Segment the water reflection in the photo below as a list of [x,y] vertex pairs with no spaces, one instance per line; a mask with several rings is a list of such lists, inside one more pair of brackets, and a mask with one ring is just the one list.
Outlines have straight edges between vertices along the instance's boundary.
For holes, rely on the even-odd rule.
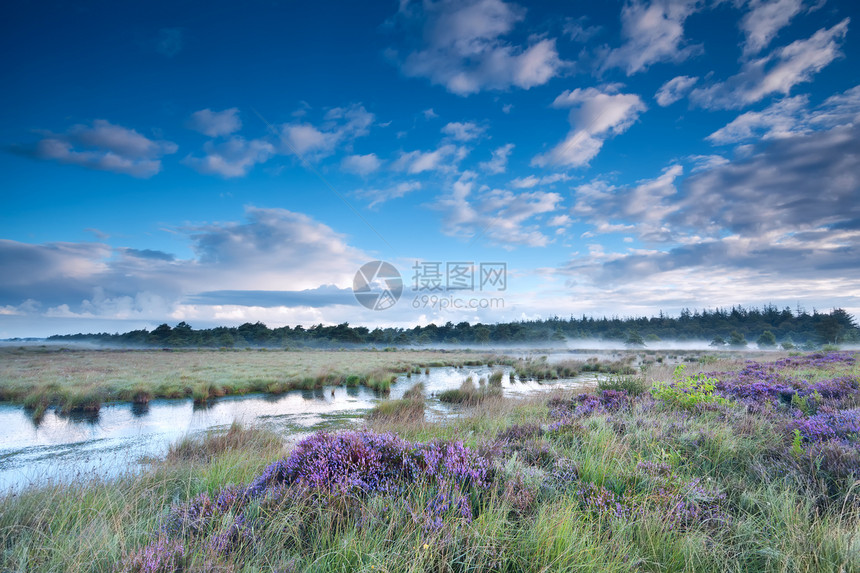
[[[215,428],[226,427],[235,420],[250,424],[260,424],[289,436],[322,428],[337,428],[353,423],[384,397],[365,387],[330,387],[324,389],[292,391],[284,394],[225,397],[198,404],[188,400],[154,400],[145,404],[124,404],[106,405],[98,412],[59,415],[55,410],[47,410],[40,425],[35,425],[30,414],[20,407],[0,405],[0,490],[46,478],[67,479],[83,472],[109,476],[134,467],[143,456],[157,457],[164,455],[169,445],[183,436]],[[488,377],[494,368],[484,366],[473,368],[433,368],[427,373],[400,376],[391,389],[389,398],[398,399],[417,382],[424,383],[428,397],[427,412],[429,419],[438,419],[460,410],[441,403],[433,397],[445,390],[458,387],[467,376]],[[594,380],[593,376],[542,384],[531,381],[510,380],[509,369],[504,369],[502,388],[505,395],[524,395],[563,386],[588,383]]]

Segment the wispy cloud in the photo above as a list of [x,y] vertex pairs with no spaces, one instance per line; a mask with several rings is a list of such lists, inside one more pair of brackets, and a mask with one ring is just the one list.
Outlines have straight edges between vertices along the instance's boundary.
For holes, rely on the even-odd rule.
[[660,106],[665,107],[674,103],[686,96],[698,80],[698,77],[682,76],[677,76],[663,84],[659,89],[655,95],[655,99]]
[[346,107],[340,107],[329,110],[324,116],[323,121],[319,126],[306,122],[284,124],[281,129],[282,140],[285,145],[284,154],[297,153],[304,158],[310,160],[318,160],[332,155],[339,146],[348,144],[357,138],[369,134],[369,129],[375,119],[374,114],[370,113],[361,105],[357,104]]
[[468,151],[464,148],[453,144],[445,144],[432,151],[424,151],[416,150],[408,152],[401,152],[400,156],[392,163],[392,169],[406,172],[413,175],[428,171],[450,171],[454,169],[457,162],[463,158]]
[[749,56],[758,53],[769,45],[782,28],[787,26],[792,19],[804,9],[804,0],[751,0],[749,4],[749,9],[740,22],[740,27],[746,37],[743,49],[744,56]]
[[710,142],[716,144],[732,144],[752,140],[781,138],[800,133],[843,125],[860,124],[860,86],[856,86],[843,93],[832,96],[815,108],[810,109],[808,95],[800,95],[781,99],[761,111],[752,111],[744,113],[707,137]]
[[382,166],[382,161],[373,153],[363,155],[352,155],[344,157],[341,163],[341,168],[346,171],[364,176],[368,175],[378,170]]
[[196,157],[189,155],[182,162],[203,174],[212,175],[218,175],[225,178],[244,177],[257,164],[264,163],[275,154],[275,146],[267,141],[259,139],[249,141],[237,136],[222,142],[209,141],[204,146],[205,157]]
[[473,140],[479,137],[486,131],[486,127],[477,124],[473,122],[452,122],[447,124],[442,128],[441,132],[455,140],[464,142]]
[[627,74],[631,75],[648,69],[652,64],[660,62],[680,62],[702,51],[701,45],[688,45],[684,36],[684,23],[689,16],[702,7],[704,3],[699,0],[660,0],[646,1],[634,0],[625,4],[621,12],[622,32],[625,42],[621,47],[608,51],[602,64],[603,70],[615,67],[624,69]]
[[152,177],[161,171],[161,158],[165,155],[175,153],[178,147],[174,142],[150,139],[134,130],[113,124],[106,120],[97,119],[90,125],[76,124],[64,133],[57,133],[46,132],[44,138],[34,145],[23,145],[13,146],[10,151],[38,158],[76,165],[92,169],[131,175],[135,177],[146,178]]
[[490,160],[479,163],[479,168],[484,171],[491,174],[498,174],[506,172],[509,157],[514,148],[514,144],[509,143],[493,150]]
[[510,87],[529,88],[543,84],[559,74],[564,65],[558,54],[555,39],[535,39],[526,46],[517,46],[503,39],[525,18],[525,10],[518,5],[497,0],[444,0],[434,3],[407,1],[401,3],[398,17],[408,29],[421,28],[422,45],[402,58],[394,54],[404,74],[413,77],[425,77],[458,95],[469,95],[488,89],[505,89]]
[[417,181],[405,181],[387,187],[367,189],[357,191],[356,195],[371,202],[367,206],[372,209],[383,203],[393,199],[397,199],[422,188],[421,182]]
[[493,243],[508,248],[520,245],[535,247],[542,247],[552,242],[552,238],[544,233],[540,224],[542,216],[558,211],[563,199],[559,193],[534,191],[515,193],[507,190],[483,188],[476,190],[476,173],[467,170],[452,184],[449,192],[439,197],[431,207],[444,213],[442,231],[448,235],[471,239],[483,236]]
[[571,129],[566,138],[550,151],[533,157],[532,164],[537,166],[564,165],[575,167],[587,165],[591,159],[597,155],[606,139],[627,130],[647,108],[638,95],[618,93],[616,86],[606,86],[603,90],[595,88],[568,90],[559,95],[553,103],[553,107],[558,108],[572,107],[569,117]]
[[239,117],[239,109],[234,107],[218,112],[213,111],[207,108],[193,113],[190,118],[187,124],[189,128],[204,134],[210,137],[216,137],[229,135],[241,129],[242,123]]
[[720,109],[737,109],[759,101],[772,94],[780,94],[787,95],[794,86],[811,80],[814,75],[842,55],[841,45],[847,33],[850,18],[846,18],[831,28],[822,28],[809,38],[797,40],[786,46],[777,49],[767,56],[746,62],[739,73],[725,81],[706,87],[694,89],[690,94],[690,101],[705,108]]

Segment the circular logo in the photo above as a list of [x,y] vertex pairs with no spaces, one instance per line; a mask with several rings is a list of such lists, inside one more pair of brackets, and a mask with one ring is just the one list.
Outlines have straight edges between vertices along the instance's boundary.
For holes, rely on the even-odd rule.
[[353,290],[356,300],[365,307],[372,310],[385,310],[394,306],[401,296],[403,289],[403,282],[400,274],[394,266],[389,263],[377,260],[364,264],[355,274],[353,285]]

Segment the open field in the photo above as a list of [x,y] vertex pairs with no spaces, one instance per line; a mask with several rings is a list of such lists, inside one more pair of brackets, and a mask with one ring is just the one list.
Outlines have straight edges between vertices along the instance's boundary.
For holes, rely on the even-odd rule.
[[23,348],[0,348],[0,400],[23,404],[32,410],[36,419],[47,407],[56,406],[66,412],[78,410],[98,410],[103,403],[113,401],[146,402],[154,398],[178,398],[191,397],[201,402],[213,397],[254,392],[280,393],[293,389],[310,389],[332,384],[363,385],[385,392],[397,374],[433,366],[477,365],[504,359],[480,352],[408,351],[288,351],[266,350],[230,351],[204,350],[161,351],[151,350],[83,350]]
[[836,353],[710,365],[716,370],[699,374],[696,369],[650,370],[647,377],[615,377],[587,394],[559,393],[519,400],[490,397],[444,423],[430,423],[414,413],[422,399],[420,386],[398,408],[379,408],[363,430],[310,436],[290,452],[283,452],[278,438],[257,429],[233,426],[228,433],[177,444],[163,461],[154,462],[149,470],[112,481],[97,480],[29,488],[0,500],[0,569],[15,571],[252,572],[261,571],[503,571],[507,572],[576,571],[850,572],[860,570],[860,370],[855,355]]

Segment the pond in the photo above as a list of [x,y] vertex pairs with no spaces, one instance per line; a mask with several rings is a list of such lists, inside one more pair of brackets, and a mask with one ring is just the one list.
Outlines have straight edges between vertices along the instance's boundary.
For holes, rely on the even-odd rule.
[[[70,480],[89,475],[108,477],[140,467],[142,458],[163,456],[171,444],[183,437],[229,426],[233,421],[264,426],[284,435],[287,440],[294,441],[315,430],[344,427],[357,423],[363,415],[384,397],[365,387],[346,388],[342,386],[309,391],[293,391],[278,395],[254,395],[223,397],[200,407],[189,400],[153,400],[148,405],[108,404],[95,414],[62,416],[52,409],[47,412],[40,424],[36,425],[25,410],[19,406],[0,405],[0,491],[48,480]],[[457,414],[462,408],[441,403],[435,396],[442,391],[458,387],[467,376],[488,377],[494,368],[485,366],[461,368],[445,367],[432,368],[426,373],[399,376],[388,397],[397,400],[416,382],[424,383],[427,396],[426,414],[429,419],[440,419]],[[597,379],[593,374],[541,384],[533,381],[510,381],[509,368],[504,368],[503,394],[507,396],[523,396],[560,387],[572,387],[594,384]]]

